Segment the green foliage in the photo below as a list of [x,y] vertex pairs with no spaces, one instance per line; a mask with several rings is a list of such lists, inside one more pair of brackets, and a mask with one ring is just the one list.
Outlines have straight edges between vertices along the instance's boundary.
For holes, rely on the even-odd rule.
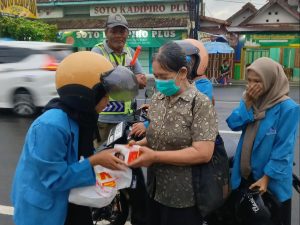
[[40,20],[31,20],[23,18],[18,18],[10,17],[2,16],[4,17],[0,17],[0,37],[6,37],[11,38],[16,40],[45,41],[56,41],[56,34],[58,33],[57,26],[55,25],[50,25]]

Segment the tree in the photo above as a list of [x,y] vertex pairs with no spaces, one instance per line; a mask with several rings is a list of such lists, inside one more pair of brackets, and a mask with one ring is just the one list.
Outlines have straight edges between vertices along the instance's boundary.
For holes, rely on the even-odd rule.
[[39,20],[31,20],[23,18],[19,18],[3,16],[4,17],[0,17],[0,37],[8,37],[16,40],[45,41],[56,41],[56,36],[58,32],[57,26],[55,25],[50,25],[46,23]]

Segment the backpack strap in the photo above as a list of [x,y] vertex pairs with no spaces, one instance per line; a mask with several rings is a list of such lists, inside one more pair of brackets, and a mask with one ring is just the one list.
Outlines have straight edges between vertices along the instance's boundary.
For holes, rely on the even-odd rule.
[[192,101],[192,109],[191,107],[192,110],[192,114],[194,114],[195,102],[195,98],[197,97],[194,97]]

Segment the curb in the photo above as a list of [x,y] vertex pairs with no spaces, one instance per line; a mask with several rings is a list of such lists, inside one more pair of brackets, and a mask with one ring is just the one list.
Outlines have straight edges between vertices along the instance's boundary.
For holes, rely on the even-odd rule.
[[[213,84],[214,87],[221,87],[223,88],[235,86],[244,86],[248,83],[245,81],[232,81],[234,82],[230,82],[228,83],[232,83],[227,85],[219,84]],[[292,87],[300,87],[300,80],[299,82],[295,81],[291,82],[289,82],[289,86]]]

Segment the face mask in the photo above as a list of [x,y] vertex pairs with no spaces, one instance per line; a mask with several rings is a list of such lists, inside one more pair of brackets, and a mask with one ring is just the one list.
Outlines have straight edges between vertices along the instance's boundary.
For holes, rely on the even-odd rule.
[[176,85],[175,80],[178,74],[178,72],[176,76],[174,79],[165,80],[155,79],[156,89],[163,94],[167,96],[171,96],[177,93],[180,89],[180,87]]

